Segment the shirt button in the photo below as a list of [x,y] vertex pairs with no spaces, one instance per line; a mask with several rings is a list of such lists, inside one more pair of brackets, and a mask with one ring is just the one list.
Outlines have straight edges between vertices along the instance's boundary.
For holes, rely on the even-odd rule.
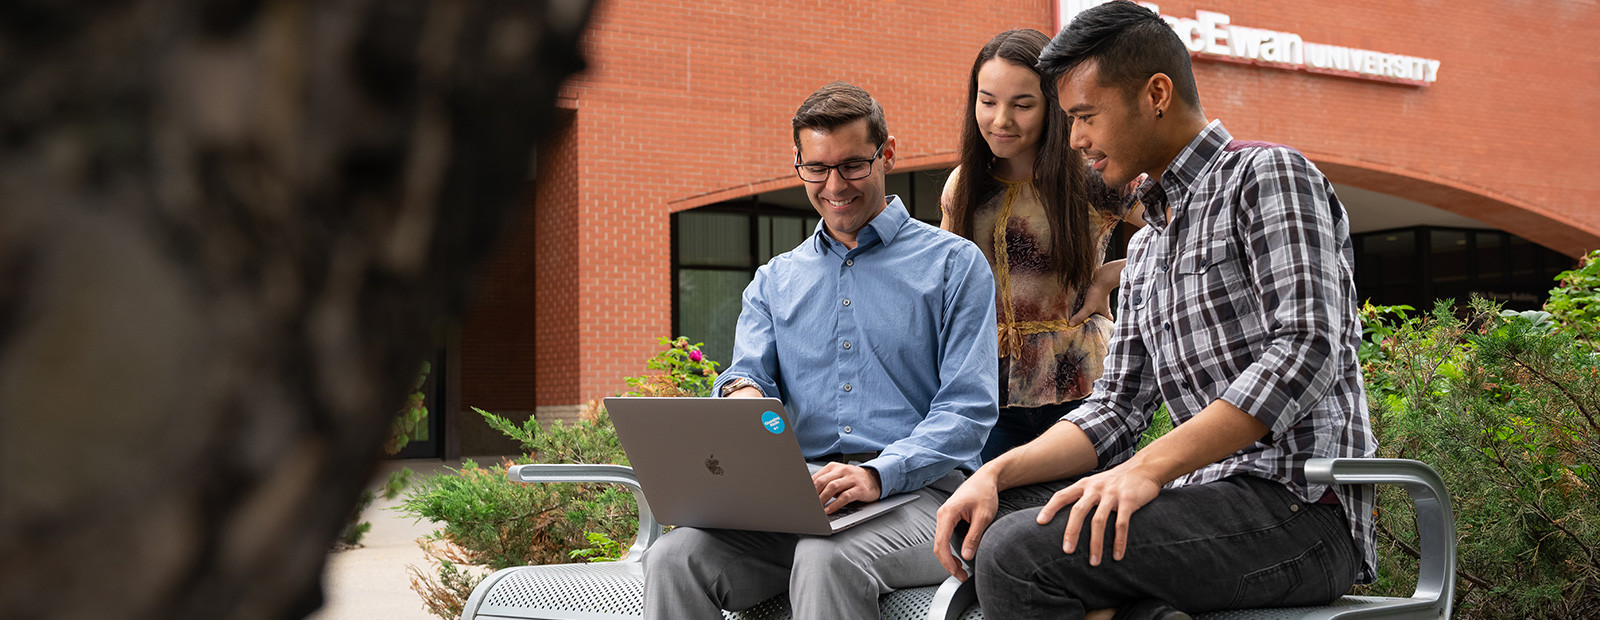
[[1182,389],[1187,390],[1191,389],[1190,388],[1190,383],[1185,380],[1179,382]]
[[853,259],[848,259],[844,262],[847,267],[849,266],[853,266]]
[[1170,332],[1171,330],[1171,326],[1170,322],[1168,322],[1163,324],[1163,329]]
[[851,304],[850,300],[848,299],[844,299],[842,303],[844,307],[845,306],[850,306]]
[[851,384],[846,383],[843,387],[844,391],[849,392],[853,389],[852,388]]
[[1166,264],[1162,264],[1158,267],[1160,271],[1164,272],[1168,271],[1168,265]]
[[845,341],[843,344],[843,348],[847,350],[851,349],[852,345],[849,341]]
[[843,429],[846,434],[854,433],[853,432],[853,428],[850,426],[845,426]]
[[[1291,504],[1290,508],[1291,512],[1298,512],[1299,508],[1301,507],[1297,504]],[[847,433],[848,431],[848,426],[847,428]]]

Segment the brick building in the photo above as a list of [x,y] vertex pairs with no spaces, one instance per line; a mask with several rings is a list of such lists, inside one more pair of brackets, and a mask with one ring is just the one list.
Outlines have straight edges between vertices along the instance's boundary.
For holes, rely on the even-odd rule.
[[[786,0],[602,1],[586,42],[592,67],[564,90],[562,131],[538,156],[532,204],[486,274],[476,306],[448,340],[435,405],[435,454],[491,454],[511,451],[468,407],[546,419],[572,418],[581,402],[619,392],[669,333],[706,341],[715,358],[730,345],[739,291],[759,263],[792,247],[816,223],[792,170],[789,119],[801,99],[825,82],[841,78],[867,88],[882,103],[900,152],[892,185],[921,218],[937,218],[937,191],[954,159],[968,70],[976,51],[996,32],[1020,26],[1051,32],[1056,19],[1088,0],[865,0],[849,3]],[[1571,258],[1600,245],[1600,94],[1600,50],[1589,37],[1600,30],[1600,7],[1590,0],[1511,3],[1482,0],[1280,2],[1261,0],[1162,1],[1158,10],[1198,47],[1194,63],[1204,110],[1238,137],[1289,144],[1304,152],[1336,183],[1361,247],[1358,282],[1364,296],[1391,304],[1478,292],[1524,306],[1536,305]]]

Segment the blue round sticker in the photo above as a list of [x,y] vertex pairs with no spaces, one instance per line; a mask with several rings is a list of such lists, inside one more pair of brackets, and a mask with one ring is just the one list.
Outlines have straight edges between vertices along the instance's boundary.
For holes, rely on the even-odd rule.
[[762,424],[768,431],[774,434],[781,434],[785,428],[785,423],[782,417],[772,411],[766,411],[762,417]]

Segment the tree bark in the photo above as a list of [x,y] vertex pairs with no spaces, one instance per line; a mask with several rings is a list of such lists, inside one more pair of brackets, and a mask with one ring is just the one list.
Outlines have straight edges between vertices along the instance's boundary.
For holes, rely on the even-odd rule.
[[529,197],[529,161],[536,139],[552,127],[559,84],[584,65],[577,48],[591,9],[589,0],[8,0],[0,3],[0,618],[300,618],[318,607],[325,554],[375,467],[392,416],[430,347],[429,328],[443,316],[461,314],[473,274],[516,207]]

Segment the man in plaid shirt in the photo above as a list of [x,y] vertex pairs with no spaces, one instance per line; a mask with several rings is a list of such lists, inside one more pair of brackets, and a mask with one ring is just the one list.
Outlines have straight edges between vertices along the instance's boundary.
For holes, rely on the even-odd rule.
[[[1308,484],[1303,467],[1310,457],[1371,457],[1375,451],[1356,352],[1360,341],[1347,218],[1328,181],[1302,154],[1286,146],[1234,140],[1218,121],[1206,122],[1185,46],[1154,12],[1119,0],[1084,11],[1046,47],[1038,63],[1072,122],[1071,140],[1110,187],[1146,174],[1144,227],[1131,240],[1116,328],[1102,376],[1088,400],[1043,436],[984,465],[940,509],[935,549],[944,568],[964,580],[968,570],[951,552],[952,539],[976,571],[978,596],[987,616],[997,618],[1187,618],[1186,612],[1255,607],[1325,604],[1374,577],[1373,487]],[[1166,402],[1175,429],[1135,454],[1134,447],[1160,403]]]

